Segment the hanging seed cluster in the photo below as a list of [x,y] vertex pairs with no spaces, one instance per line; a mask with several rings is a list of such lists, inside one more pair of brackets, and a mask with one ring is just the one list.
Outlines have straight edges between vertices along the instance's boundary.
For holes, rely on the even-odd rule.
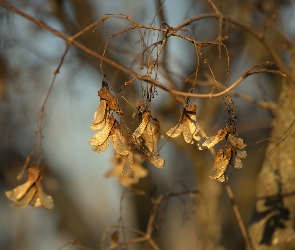
[[[151,97],[140,101],[132,117],[139,119],[139,125],[131,135],[123,134],[119,121],[115,119],[114,113],[122,117],[123,113],[120,109],[117,98],[110,92],[107,82],[103,81],[102,86],[98,93],[100,99],[100,103],[94,114],[93,121],[90,128],[97,131],[89,142],[93,146],[92,150],[99,153],[106,150],[112,140],[116,155],[116,160],[112,160],[115,166],[105,175],[108,177],[113,175],[117,177],[122,184],[127,186],[137,183],[139,179],[145,177],[147,173],[142,166],[143,160],[147,160],[153,165],[158,168],[164,168],[165,160],[159,156],[158,141],[162,137],[160,131],[160,123],[151,113],[150,105]],[[227,122],[226,126],[218,131],[215,136],[201,138],[198,134],[200,129],[196,117],[196,105],[192,103],[188,103],[184,109],[178,123],[165,134],[169,137],[175,138],[182,134],[186,143],[191,144],[196,143],[197,149],[202,150],[208,149],[214,146],[221,141],[225,140],[225,145],[217,152],[210,178],[223,182],[228,180],[228,168],[231,165],[238,169],[243,167],[241,159],[247,156],[246,151],[242,149],[246,146],[236,132],[235,121],[236,123],[235,107],[230,95],[227,95],[224,100],[225,106],[227,113]],[[139,154],[141,159],[137,159]],[[133,157],[136,153],[137,157]]]

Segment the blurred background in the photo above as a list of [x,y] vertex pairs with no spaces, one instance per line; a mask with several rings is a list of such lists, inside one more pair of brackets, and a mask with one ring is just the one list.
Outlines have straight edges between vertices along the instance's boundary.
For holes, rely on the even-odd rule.
[[[134,228],[145,231],[150,214],[151,205],[149,200],[139,196],[126,195],[126,189],[114,178],[104,178],[106,171],[113,167],[111,159],[114,155],[112,147],[99,154],[93,152],[88,142],[95,132],[89,128],[99,101],[97,92],[101,87],[100,61],[72,46],[68,53],[57,77],[45,108],[46,120],[43,135],[44,164],[45,168],[44,191],[54,198],[55,208],[49,211],[42,208],[27,207],[20,210],[10,208],[11,201],[7,199],[4,193],[20,184],[16,178],[33,146],[37,124],[37,116],[46,96],[55,71],[66,46],[66,42],[1,6],[0,15],[0,196],[1,203],[0,216],[0,249],[78,249],[75,245],[65,245],[72,240],[92,249],[100,249],[100,241],[106,229],[122,218],[125,227]],[[164,169],[157,169],[148,163],[144,164],[149,174],[137,184],[136,188],[144,190],[153,197],[188,190],[198,190],[199,194],[195,203],[188,197],[172,198],[160,208],[162,212],[153,236],[160,249],[243,249],[245,244],[237,223],[229,200],[222,184],[209,178],[214,160],[208,151],[198,151],[194,145],[186,144],[181,136],[167,141],[167,136],[159,142],[159,147],[165,143],[159,154],[166,160]],[[208,1],[146,0],[97,1],[59,0],[32,0],[9,2],[22,11],[42,21],[67,35],[73,35],[106,14],[124,14],[138,24],[160,26],[165,22],[172,27],[191,17],[205,13],[215,13]],[[250,224],[253,211],[256,178],[264,158],[264,152],[258,152],[262,145],[255,143],[269,137],[273,116],[272,109],[262,109],[260,102],[276,102],[281,86],[282,78],[276,75],[258,74],[249,77],[233,90],[233,98],[236,108],[238,134],[247,145],[247,156],[241,170],[229,169],[229,181],[246,227]],[[285,50],[291,47],[295,34],[294,1],[264,0],[240,1],[229,0],[221,1],[215,0],[215,4],[221,13],[243,22],[259,33],[263,32],[265,25],[271,23],[264,35],[287,64],[289,59]],[[105,56],[138,73],[145,74],[146,70],[141,67],[140,56],[145,47],[160,39],[157,31],[143,30],[132,30],[108,40],[108,35],[130,27],[131,23],[120,15],[111,16],[104,24],[92,29],[76,40],[95,51],[102,54],[108,42]],[[212,91],[214,82],[208,66],[197,54],[193,45],[177,37],[170,37],[159,59],[157,78],[165,85],[187,92],[193,83],[193,78],[185,82],[198,68],[195,93],[208,93]],[[235,81],[247,70],[258,63],[273,60],[263,46],[248,33],[233,24],[223,22],[222,33],[229,57],[230,83]],[[103,65],[107,80],[114,94],[121,90],[118,100],[126,116],[125,121],[133,130],[139,125],[137,119],[131,120],[133,109],[141,98],[141,83],[136,81],[123,88],[124,83],[134,78],[106,64]],[[191,100],[197,104],[197,121],[208,136],[213,135],[226,124],[226,114],[222,98]],[[152,113],[160,122],[162,135],[176,125],[181,114],[181,106],[165,92],[159,89],[153,101]],[[220,57],[217,44],[201,48],[203,56],[211,67],[217,81],[226,85],[228,65],[226,52],[222,47]],[[218,36],[218,19],[209,18],[200,20],[185,27],[198,42],[215,40]],[[127,249],[151,249],[147,244],[134,244]],[[106,247],[109,243],[111,236],[106,236]],[[146,44],[142,43],[142,36]]]

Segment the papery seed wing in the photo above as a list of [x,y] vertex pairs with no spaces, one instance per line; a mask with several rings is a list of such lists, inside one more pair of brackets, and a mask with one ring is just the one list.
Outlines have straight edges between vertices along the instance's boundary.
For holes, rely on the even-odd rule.
[[192,134],[191,133],[189,127],[189,125],[186,120],[183,125],[183,135],[184,139],[187,143],[192,144],[194,143]]
[[105,100],[101,100],[99,105],[94,114],[94,116],[92,124],[90,127],[92,130],[98,130],[102,128],[104,126],[105,122],[106,110],[107,106],[107,102]]
[[100,153],[106,150],[108,147],[109,146],[111,137],[110,136],[100,145],[95,146],[91,149],[95,152]]
[[243,165],[241,159],[237,157],[237,154],[234,159],[234,168],[239,169],[243,167]]
[[34,183],[25,182],[25,183],[18,186],[12,190],[10,191],[5,192],[7,198],[13,201],[17,201],[21,199],[28,191],[33,184]]
[[247,146],[247,145],[243,143],[243,139],[237,137],[230,134],[229,133],[228,138],[229,142],[235,147],[239,149],[241,149]]
[[227,147],[222,147],[217,153],[215,158],[214,165],[210,177],[212,179],[216,179],[222,182],[226,181],[227,179],[227,170],[232,157],[232,153],[231,148]]
[[142,120],[138,128],[134,131],[133,136],[135,138],[139,138],[137,137],[141,136],[147,125],[149,121],[149,116],[150,116],[149,112],[145,112],[142,116]]
[[36,187],[34,186],[32,186],[28,191],[21,199],[17,201],[13,204],[12,203],[11,207],[16,209],[20,209],[26,206],[30,203],[34,196],[37,191]]
[[89,140],[90,145],[94,146],[101,145],[109,137],[110,133],[111,130],[114,123],[114,119],[113,115],[110,115],[107,119],[105,127],[100,131],[95,134],[90,141]]
[[29,205],[34,206],[32,207],[37,207],[42,206],[40,197],[39,196],[37,191],[34,196],[30,202]]
[[217,143],[221,141],[220,140],[218,136],[217,135],[210,137],[205,137],[198,141],[197,145],[196,143],[198,149],[201,150],[209,149],[210,148],[217,144]]
[[114,133],[113,135],[112,133],[113,145],[117,153],[121,155],[127,155],[129,152],[126,147],[124,138],[121,134],[120,130],[118,129],[116,129]]
[[165,160],[162,158],[156,155],[153,156],[149,158],[148,159],[149,162],[158,168],[163,168],[164,164],[165,164]]
[[[54,205],[53,200],[51,196],[45,194],[43,190],[42,185],[41,179],[39,179],[36,183],[37,192],[38,194],[38,198],[37,198],[35,203],[34,206],[39,206],[39,201],[45,209],[49,210],[53,209]],[[40,198],[40,202],[39,200]]]
[[159,121],[155,118],[150,117],[149,120],[149,121],[142,135],[145,141],[145,144],[151,152],[156,153],[157,151],[157,144],[158,140],[160,137],[160,126]]
[[183,127],[182,123],[178,123],[175,127],[171,128],[170,130],[166,132],[167,136],[168,136],[172,138],[178,137],[182,132],[183,131]]
[[238,151],[236,151],[237,157],[242,158],[246,158],[247,154],[245,150],[243,151],[236,150]]
[[132,168],[133,160],[133,152],[130,151],[127,158],[126,162],[124,164],[122,174],[125,176],[129,174]]

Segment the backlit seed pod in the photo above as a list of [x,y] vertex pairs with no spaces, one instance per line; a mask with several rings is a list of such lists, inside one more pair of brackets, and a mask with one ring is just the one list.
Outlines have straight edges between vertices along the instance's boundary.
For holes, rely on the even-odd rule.
[[210,177],[211,179],[215,179],[221,182],[227,181],[228,177],[227,174],[227,170],[230,162],[232,158],[232,150],[231,148],[227,146],[223,146],[217,153],[215,158],[214,165]]
[[100,131],[95,134],[90,141],[89,140],[90,145],[94,146],[101,145],[110,135],[111,130],[115,120],[112,114],[107,117],[105,127]]
[[105,100],[101,100],[99,105],[96,111],[95,110],[93,121],[90,127],[93,130],[98,130],[102,128],[105,124],[105,118],[106,114],[107,102]]

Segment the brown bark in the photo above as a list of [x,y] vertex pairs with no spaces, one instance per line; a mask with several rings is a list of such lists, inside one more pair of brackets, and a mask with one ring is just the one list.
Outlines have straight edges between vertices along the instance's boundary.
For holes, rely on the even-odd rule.
[[[274,142],[269,145],[265,160],[258,178],[257,189],[257,196],[252,224],[249,230],[255,249],[284,249],[286,250],[295,248],[295,180],[295,140],[294,136],[295,128],[295,86],[293,82],[289,80],[284,80],[282,88],[277,106],[273,129],[271,137]],[[293,76],[295,75],[295,48],[291,52],[290,70]]]

